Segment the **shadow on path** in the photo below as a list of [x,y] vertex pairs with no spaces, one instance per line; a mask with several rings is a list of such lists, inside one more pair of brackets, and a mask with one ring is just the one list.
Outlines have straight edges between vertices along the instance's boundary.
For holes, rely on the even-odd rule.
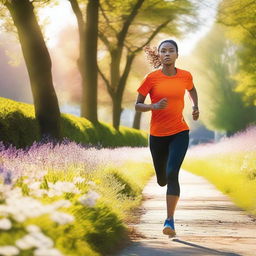
[[179,239],[172,239],[173,242],[175,242],[183,244],[196,248],[203,250],[204,253],[209,252],[207,253],[212,253],[209,255],[221,255],[225,256],[223,255],[232,256],[243,256],[240,254],[227,252],[223,252],[219,250],[212,249],[207,247],[202,246],[189,242],[184,241]]
[[243,255],[231,252],[230,252],[212,249],[192,243],[180,240],[181,239],[174,239],[171,241],[186,245],[186,247],[174,247],[166,248],[158,248],[154,245],[150,246],[147,246],[146,244],[139,242],[135,242],[130,246],[130,250],[128,250],[124,253],[120,255],[122,256],[182,256],[194,256],[192,255],[201,256],[211,256],[215,255],[228,256],[241,256]]

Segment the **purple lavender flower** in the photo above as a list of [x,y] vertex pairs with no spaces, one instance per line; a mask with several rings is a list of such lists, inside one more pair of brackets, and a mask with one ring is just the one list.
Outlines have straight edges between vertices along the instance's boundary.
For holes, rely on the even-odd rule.
[[12,184],[12,175],[11,171],[5,171],[4,174],[4,184],[8,185]]

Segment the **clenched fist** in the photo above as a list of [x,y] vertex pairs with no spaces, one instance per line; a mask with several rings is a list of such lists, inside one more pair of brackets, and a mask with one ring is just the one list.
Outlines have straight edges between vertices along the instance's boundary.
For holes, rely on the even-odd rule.
[[156,103],[152,104],[152,109],[154,110],[163,109],[167,107],[168,103],[168,102],[167,98],[164,98],[162,99]]
[[199,111],[198,107],[193,107],[193,113],[192,111],[193,120],[198,120],[199,116]]

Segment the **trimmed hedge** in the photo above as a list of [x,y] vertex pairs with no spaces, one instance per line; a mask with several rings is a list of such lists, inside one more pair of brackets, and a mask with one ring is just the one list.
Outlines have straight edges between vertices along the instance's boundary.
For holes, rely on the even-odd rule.
[[[122,126],[120,126],[119,131],[115,130],[111,125],[101,122],[95,125],[86,119],[69,114],[61,113],[61,132],[63,138],[83,144],[96,145],[106,147],[131,146],[131,147],[146,146],[148,145],[148,136],[146,132]],[[0,104],[1,108],[0,113],[0,141],[2,141],[6,144],[11,144],[18,148],[20,148],[32,145],[34,141],[40,141],[40,135],[39,126],[35,116],[34,108],[32,104],[23,103],[0,97]]]

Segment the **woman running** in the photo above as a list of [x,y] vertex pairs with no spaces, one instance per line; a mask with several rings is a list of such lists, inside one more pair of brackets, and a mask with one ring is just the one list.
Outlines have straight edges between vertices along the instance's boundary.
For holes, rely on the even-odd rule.
[[[167,185],[166,201],[167,205],[167,217],[164,223],[163,234],[168,235],[172,237],[176,235],[174,223],[174,213],[180,194],[180,188],[178,179],[179,171],[187,150],[189,142],[189,128],[183,117],[184,99],[185,90],[188,91],[193,104],[192,111],[193,120],[199,119],[198,99],[196,89],[193,83],[192,75],[187,71],[175,67],[175,62],[178,57],[178,47],[175,41],[171,40],[165,40],[160,43],[156,52],[148,47],[145,50],[151,63],[156,70],[147,74],[137,90],[139,92],[135,106],[136,111],[144,112],[147,111],[152,111],[150,130],[149,145],[157,178],[157,182],[161,186]],[[151,104],[143,104],[148,93],[151,99]]]

